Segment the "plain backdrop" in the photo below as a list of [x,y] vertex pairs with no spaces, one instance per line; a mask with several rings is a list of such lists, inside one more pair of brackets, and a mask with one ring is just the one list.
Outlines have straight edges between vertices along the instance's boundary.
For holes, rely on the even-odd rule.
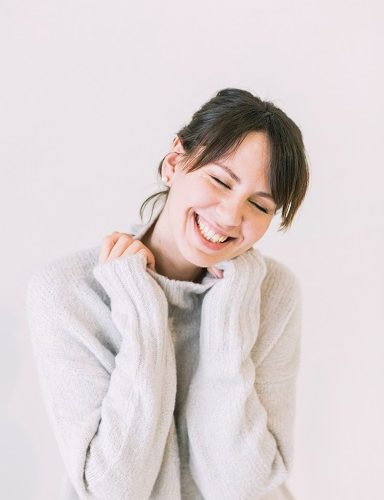
[[251,1],[108,1],[0,0],[0,114],[1,314],[0,496],[6,500],[55,500],[58,482],[63,474],[63,467],[41,398],[29,337],[24,301],[27,283],[32,270],[52,259],[100,243],[102,236],[116,230],[124,232],[127,223],[140,222],[138,210],[143,200],[161,186],[156,168],[170,147],[175,132],[190,120],[192,113],[223,87],[240,87],[280,106],[301,127],[310,163],[311,175],[309,191],[290,231],[277,233],[278,219],[258,244],[262,251],[285,263],[297,274],[303,289],[302,356],[298,383],[294,470],[288,483],[297,500],[382,500],[383,447],[383,367],[383,162],[383,9],[381,1]]

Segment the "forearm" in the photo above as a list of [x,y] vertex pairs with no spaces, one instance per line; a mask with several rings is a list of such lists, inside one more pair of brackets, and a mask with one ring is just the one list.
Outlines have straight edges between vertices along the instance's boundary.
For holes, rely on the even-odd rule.
[[[192,472],[204,498],[243,499],[256,499],[274,487],[284,482],[287,472],[275,438],[268,429],[268,417],[255,389],[255,367],[251,358],[251,351],[256,339],[260,321],[260,286],[265,274],[265,267],[260,259],[246,262],[253,266],[236,276],[227,269],[227,284],[224,277],[221,289],[217,288],[204,299],[202,314],[200,338],[200,357],[198,366],[190,387],[187,406],[187,420]],[[252,281],[248,277],[252,271]]]
[[250,358],[240,364],[236,373],[233,368],[228,371],[218,366],[209,370],[209,376],[196,378],[190,388],[188,400],[187,419],[192,474],[205,499],[257,499],[275,486],[283,483],[287,476],[287,471],[273,435],[268,431],[268,417],[254,388],[254,365]]
[[[153,488],[161,487],[160,469],[172,470],[173,465],[167,451],[175,448],[168,443],[175,443],[173,413],[176,390],[176,371],[173,347],[167,324],[167,311],[153,303],[155,290],[147,290],[144,301],[136,304],[127,300],[131,296],[125,267],[120,265],[116,275],[96,272],[111,299],[111,311],[94,290],[77,279],[77,272],[70,277],[62,275],[67,269],[42,272],[30,281],[27,300],[31,337],[48,414],[69,476],[80,498],[85,499],[119,500],[126,498],[148,499]],[[117,354],[112,351],[110,341],[121,336]],[[146,313],[148,304],[153,305],[152,316]],[[140,295],[141,284],[131,293]]]
[[[97,434],[89,445],[85,477],[90,493],[95,492],[101,498],[111,498],[111,484],[116,485],[121,481],[128,498],[147,498],[151,492],[160,469],[168,436],[172,425],[176,391],[176,378],[175,359],[172,341],[168,326],[168,317],[166,303],[162,299],[139,264],[138,260],[140,256],[134,255],[135,260],[125,260],[115,266],[103,267],[104,274],[100,273],[100,268],[94,270],[94,274],[108,291],[111,298],[111,313],[113,321],[121,334],[122,341],[108,391],[101,408],[100,423]],[[116,435],[116,420],[121,421],[122,427]]]
[[[97,432],[89,444],[84,477],[87,489],[96,498],[120,498],[121,492],[126,492],[126,498],[148,498],[155,483],[163,459],[166,440],[172,424],[176,382],[174,371],[174,362],[170,347],[164,344],[155,346],[144,342],[135,350],[131,341],[124,339],[119,352],[116,357],[116,366],[111,375],[110,385],[100,408],[100,421]],[[111,492],[116,491],[116,496]]]

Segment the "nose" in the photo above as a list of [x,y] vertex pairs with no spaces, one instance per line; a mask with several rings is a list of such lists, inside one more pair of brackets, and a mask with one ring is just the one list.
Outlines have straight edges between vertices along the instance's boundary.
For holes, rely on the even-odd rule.
[[222,227],[224,231],[230,232],[234,230],[240,226],[243,218],[243,206],[241,202],[227,200],[223,200],[217,207],[216,211],[217,217],[216,219],[218,224]]

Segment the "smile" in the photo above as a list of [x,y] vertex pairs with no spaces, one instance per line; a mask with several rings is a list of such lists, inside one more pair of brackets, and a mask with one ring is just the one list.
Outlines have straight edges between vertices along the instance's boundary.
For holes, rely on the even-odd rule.
[[201,222],[197,213],[194,213],[194,224],[196,232],[199,236],[199,240],[204,243],[204,246],[215,250],[220,249],[227,245],[233,238],[229,236],[218,234],[213,231],[208,226]]

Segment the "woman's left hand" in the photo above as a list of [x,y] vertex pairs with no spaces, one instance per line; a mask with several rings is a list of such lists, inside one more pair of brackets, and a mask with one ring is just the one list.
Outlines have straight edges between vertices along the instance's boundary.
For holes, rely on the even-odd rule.
[[209,272],[215,276],[216,278],[221,279],[223,277],[224,273],[224,271],[213,266],[207,268],[208,272]]

